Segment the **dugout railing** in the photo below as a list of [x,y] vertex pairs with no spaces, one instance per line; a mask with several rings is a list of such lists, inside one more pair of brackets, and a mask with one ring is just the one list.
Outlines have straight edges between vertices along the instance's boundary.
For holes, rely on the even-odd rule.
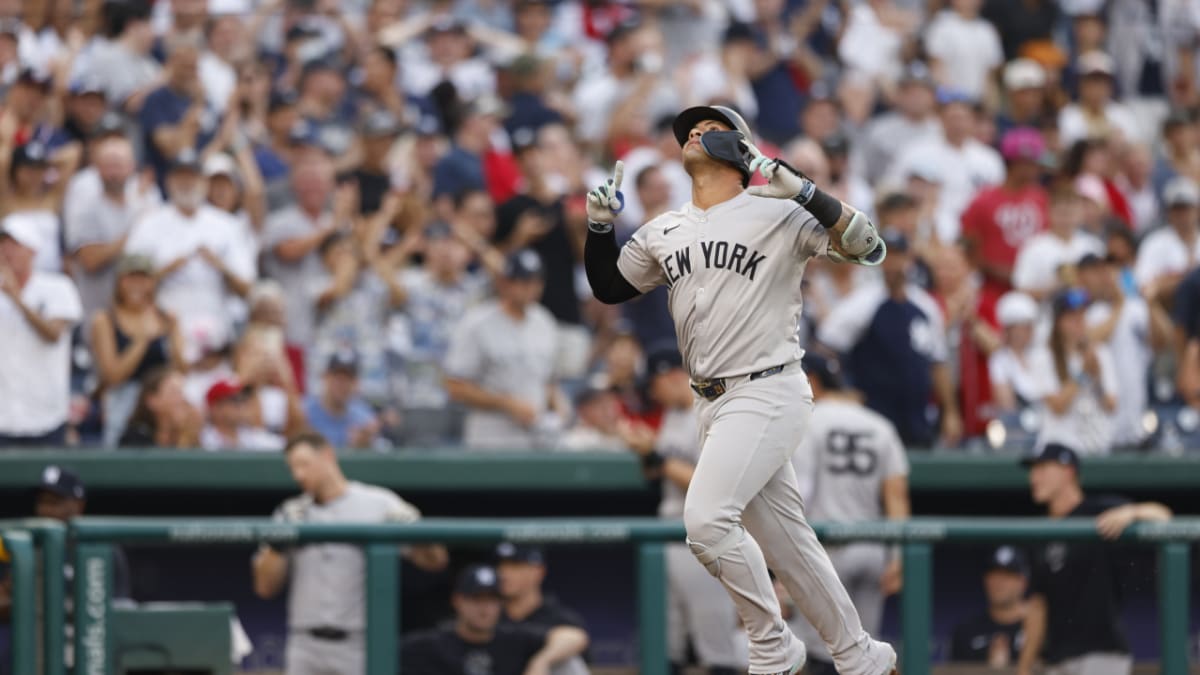
[[[341,542],[363,545],[367,563],[367,661],[369,674],[402,672],[398,657],[400,568],[396,545],[404,543],[484,544],[502,540],[579,545],[632,544],[637,548],[639,644],[639,672],[645,675],[667,675],[664,542],[682,541],[684,533],[680,522],[651,519],[428,519],[412,524],[349,525],[317,524],[283,524],[266,520],[216,518],[194,519],[84,517],[70,524],[75,585],[75,674],[99,675],[113,672],[114,662],[108,620],[112,611],[112,544],[197,546],[267,543],[293,545],[315,542]],[[934,544],[1097,540],[1097,534],[1092,520],[961,518],[916,518],[902,523],[817,524],[815,528],[824,542],[876,541],[899,544],[904,564],[904,586],[901,596],[901,668],[908,674],[929,673],[932,614],[932,551]],[[1200,538],[1200,518],[1181,518],[1165,524],[1134,524],[1122,537],[1121,541],[1157,547],[1161,674],[1184,675],[1188,672],[1190,544]],[[34,604],[33,533],[12,527],[0,530],[12,554],[14,579],[14,675],[33,675],[37,672]],[[46,620],[43,637],[46,653],[62,653],[64,632]],[[62,537],[40,536],[44,560],[53,561],[65,551]],[[44,660],[43,674],[52,675],[62,672],[61,660]],[[58,575],[42,574],[43,583],[62,585]],[[43,587],[43,599],[51,597]]]

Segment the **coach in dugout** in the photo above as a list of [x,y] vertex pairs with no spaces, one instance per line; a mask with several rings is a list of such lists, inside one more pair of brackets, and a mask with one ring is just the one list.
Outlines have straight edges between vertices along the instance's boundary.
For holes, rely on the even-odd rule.
[[[252,560],[254,592],[262,598],[275,597],[290,581],[287,622],[289,633],[285,657],[286,675],[365,675],[365,557],[359,546],[335,543],[304,544],[292,550],[280,550],[264,544]],[[304,493],[285,501],[272,516],[277,521],[287,523],[357,523],[414,522],[421,516],[417,509],[387,489],[347,480],[340,468],[334,449],[324,437],[312,431],[292,437],[283,450],[289,469]],[[443,546],[430,544],[402,548],[405,556],[421,570],[436,571],[444,568],[449,558]]]
[[499,579],[494,567],[474,565],[463,570],[457,580],[452,598],[455,615],[454,621],[436,629],[415,634],[406,638],[402,646],[401,665],[405,675],[550,675],[557,667],[582,654],[588,644],[587,634],[576,626],[562,625],[551,627],[500,623],[502,608]]

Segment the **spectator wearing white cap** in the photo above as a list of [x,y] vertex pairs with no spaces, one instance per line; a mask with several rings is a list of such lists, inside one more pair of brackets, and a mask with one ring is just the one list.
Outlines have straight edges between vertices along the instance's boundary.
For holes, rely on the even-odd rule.
[[1003,63],[1004,57],[999,35],[995,27],[979,15],[983,0],[951,0],[947,8],[937,14],[925,32],[924,45],[931,58],[931,67],[939,84],[957,89],[979,100],[995,98],[990,83],[992,73]]
[[1079,56],[1077,62],[1079,77],[1079,101],[1065,106],[1059,113],[1058,126],[1061,144],[1066,147],[1081,139],[1099,137],[1103,138],[1119,136],[1130,142],[1142,141],[1142,132],[1136,117],[1122,104],[1113,100],[1114,88],[1114,66],[1110,56],[1100,51],[1089,51]]
[[1146,437],[1141,420],[1147,404],[1148,376],[1155,350],[1167,347],[1170,343],[1172,328],[1170,317],[1160,304],[1149,304],[1140,296],[1126,296],[1121,288],[1119,267],[1114,260],[1089,254],[1078,263],[1078,281],[1092,300],[1084,316],[1090,340],[1107,345],[1111,353],[1119,355],[1116,374],[1120,392],[1114,425],[1114,445],[1118,447],[1135,447]]
[[1031,370],[1031,357],[1036,348],[1034,329],[1040,311],[1035,300],[1027,294],[1017,291],[1010,291],[1001,297],[996,306],[997,321],[1001,325],[1003,345],[989,356],[988,368],[992,390],[992,401],[996,413],[1001,414],[1015,412],[1037,402],[1039,395],[1035,374]]
[[1166,224],[1149,233],[1140,245],[1134,272],[1135,279],[1144,296],[1152,301],[1159,301],[1169,298],[1185,274],[1200,263],[1200,188],[1190,177],[1178,176],[1167,183],[1162,194]]
[[63,275],[37,270],[34,265],[36,246],[40,243],[39,234],[30,223],[18,221],[6,224],[0,236],[0,323],[4,328],[0,333],[0,402],[0,446],[27,446],[60,445],[64,442],[70,395],[70,351],[71,327],[82,318],[79,296],[70,280]]
[[1105,252],[1105,246],[1102,241],[1080,229],[1083,216],[1083,198],[1070,189],[1059,189],[1052,193],[1050,200],[1048,230],[1030,238],[1019,250],[1013,272],[1013,286],[1040,301],[1047,299],[1063,286],[1062,270],[1063,266],[1076,264],[1087,252],[1101,257]]
[[1003,71],[1002,82],[1006,95],[1006,109],[997,117],[997,131],[1001,136],[1010,129],[1022,126],[1039,127],[1046,112],[1046,71],[1040,64],[1032,59],[1020,58],[1008,62]]
[[868,123],[852,149],[851,164],[855,171],[871,184],[877,183],[905,145],[915,140],[935,136],[941,129],[936,110],[935,85],[932,75],[926,65],[916,61],[906,69],[894,97],[894,109],[877,116]]
[[35,268],[51,273],[63,271],[59,216],[67,183],[77,166],[79,158],[79,147],[75,145],[65,158],[55,158],[48,147],[40,141],[32,141],[16,147],[10,145],[13,129],[6,125],[7,116],[0,119],[0,136],[0,151],[0,213],[4,214],[4,223],[20,221],[21,227],[37,233]]
[[149,213],[134,225],[125,248],[126,252],[146,255],[155,263],[159,280],[157,299],[159,306],[176,317],[183,332],[188,363],[200,356],[200,330],[212,331],[217,342],[224,345],[231,339],[233,326],[228,304],[231,296],[245,297],[256,274],[252,261],[240,254],[241,239],[237,222],[228,214],[207,204],[208,187],[198,155],[189,149],[176,158],[171,166],[166,181],[170,202]]

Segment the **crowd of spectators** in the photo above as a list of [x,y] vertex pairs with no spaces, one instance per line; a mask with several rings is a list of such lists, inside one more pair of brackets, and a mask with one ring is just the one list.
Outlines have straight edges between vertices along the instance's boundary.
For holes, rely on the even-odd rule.
[[838,353],[868,405],[890,418],[909,447],[986,447],[1070,440],[1088,454],[1130,448],[1180,450],[1200,425],[1200,90],[1197,80],[1200,6],[1190,0],[689,0],[685,2],[601,0],[0,0],[0,444],[278,450],[287,434],[312,426],[343,447],[634,447],[660,414],[645,394],[643,355],[675,340],[663,288],[617,309],[594,301],[581,270],[586,194],[620,158],[629,177],[617,232],[627,239],[643,221],[688,202],[691,190],[669,122],[686,105],[731,104],[751,120],[759,147],[807,173],[829,193],[873,214],[892,251],[880,271],[816,261],[807,270],[801,345]]

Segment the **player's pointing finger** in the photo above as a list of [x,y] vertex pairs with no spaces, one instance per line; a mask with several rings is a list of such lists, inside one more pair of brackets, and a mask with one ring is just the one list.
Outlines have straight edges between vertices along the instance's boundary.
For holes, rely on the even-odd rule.
[[623,178],[624,166],[623,161],[617,160],[614,167],[613,177],[612,179],[614,192],[620,189]]

